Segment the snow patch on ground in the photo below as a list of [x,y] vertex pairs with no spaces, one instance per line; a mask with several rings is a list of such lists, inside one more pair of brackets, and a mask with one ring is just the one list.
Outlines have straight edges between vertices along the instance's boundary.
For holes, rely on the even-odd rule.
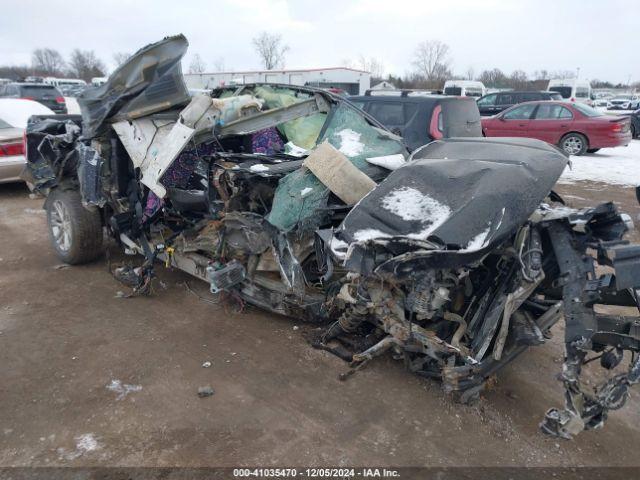
[[635,186],[640,185],[640,140],[632,140],[629,146],[603,149],[594,154],[587,154],[577,157],[571,156],[572,167],[567,166],[558,183],[572,183],[576,181],[588,181],[601,182],[616,185]]
[[262,164],[255,164],[257,165],[252,165],[249,169],[250,171],[255,172],[262,172],[269,171],[269,167],[266,166]]
[[391,155],[374,157],[366,158],[367,162],[375,165],[380,166],[389,170],[396,170],[402,166],[407,162],[402,154],[394,154],[396,155]]
[[82,452],[88,452],[96,450],[100,447],[98,442],[92,433],[87,433],[89,434],[84,434],[79,436],[75,438],[76,442],[76,450]]
[[340,152],[349,157],[353,157],[359,155],[364,149],[364,145],[360,141],[360,134],[350,129],[345,129],[335,133],[340,137],[341,141],[339,149]]
[[116,400],[121,400],[125,398],[128,394],[134,392],[138,392],[142,390],[142,386],[138,385],[123,384],[120,380],[114,379],[105,387],[109,390],[118,393]]
[[73,439],[76,441],[76,447],[74,451],[69,452],[63,448],[58,448],[57,452],[59,456],[67,460],[74,460],[87,453],[100,449],[102,447],[92,433],[87,433],[78,436]]

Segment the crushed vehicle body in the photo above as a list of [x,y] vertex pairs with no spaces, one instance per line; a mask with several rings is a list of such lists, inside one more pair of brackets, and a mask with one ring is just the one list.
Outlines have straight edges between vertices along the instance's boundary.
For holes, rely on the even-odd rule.
[[[28,174],[36,189],[44,194],[52,246],[64,261],[80,264],[100,256],[103,228],[130,253],[145,257],[139,267],[119,272],[136,293],[148,293],[155,266],[161,261],[206,281],[213,293],[224,292],[265,310],[320,324],[322,332],[311,343],[350,362],[349,375],[386,351],[401,359],[413,373],[441,381],[444,389],[465,402],[476,398],[489,377],[529,347],[544,344],[550,327],[564,317],[566,355],[561,377],[565,390],[565,406],[549,410],[540,425],[543,432],[565,438],[602,425],[609,411],[623,407],[631,386],[640,381],[640,325],[638,318],[596,313],[594,305],[638,307],[640,248],[623,239],[631,223],[611,202],[580,210],[566,207],[552,189],[569,160],[561,151],[543,142],[529,139],[464,138],[435,141],[409,154],[401,139],[343,98],[319,89],[273,84],[247,84],[190,97],[180,77],[180,60],[188,44],[182,35],[143,48],[115,72],[103,86],[87,90],[79,99],[82,117],[32,118],[27,133]],[[599,353],[601,368],[620,372],[594,389],[580,380],[583,366]]]

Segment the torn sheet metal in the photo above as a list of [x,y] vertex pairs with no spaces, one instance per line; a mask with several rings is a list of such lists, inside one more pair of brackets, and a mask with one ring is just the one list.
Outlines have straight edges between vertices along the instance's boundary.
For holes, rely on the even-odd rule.
[[95,137],[99,131],[104,130],[103,125],[106,120],[118,117],[122,119],[134,119],[189,102],[190,97],[182,75],[181,60],[189,45],[184,35],[177,35],[147,46],[141,49],[113,72],[106,83],[99,87],[89,87],[78,98],[83,120],[83,137],[89,139]]

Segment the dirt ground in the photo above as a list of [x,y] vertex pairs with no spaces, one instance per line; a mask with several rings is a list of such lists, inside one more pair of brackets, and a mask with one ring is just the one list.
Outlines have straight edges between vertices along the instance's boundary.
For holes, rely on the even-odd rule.
[[[242,314],[199,300],[184,284],[210,299],[206,286],[182,273],[156,269],[167,288],[148,298],[117,298],[124,287],[109,275],[105,261],[78,267],[62,267],[48,244],[41,199],[30,199],[25,186],[0,184],[0,466],[101,466],[284,466],[288,465],[413,466],[511,466],[640,465],[640,405],[637,388],[627,406],[611,415],[603,430],[583,433],[571,442],[542,436],[537,427],[547,408],[562,405],[562,386],[555,378],[562,360],[562,330],[557,326],[549,343],[525,353],[499,374],[496,385],[486,392],[478,405],[470,407],[452,403],[442,392],[438,383],[415,377],[390,358],[378,359],[344,383],[337,378],[348,366],[329,353],[312,349],[303,338],[308,325],[252,309]],[[591,184],[561,186],[559,190],[577,207],[613,198],[636,218],[640,212],[632,189]],[[197,389],[208,384],[216,391],[212,397],[198,398]]]

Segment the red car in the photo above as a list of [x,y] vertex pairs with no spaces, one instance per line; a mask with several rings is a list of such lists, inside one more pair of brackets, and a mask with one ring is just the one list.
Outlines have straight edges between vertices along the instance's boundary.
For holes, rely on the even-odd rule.
[[537,101],[518,104],[494,116],[481,119],[483,135],[487,137],[526,137],[539,139],[558,146],[569,155],[581,155],[586,152],[593,153],[605,147],[627,146],[632,140],[629,117],[607,115],[585,104],[556,101]]

